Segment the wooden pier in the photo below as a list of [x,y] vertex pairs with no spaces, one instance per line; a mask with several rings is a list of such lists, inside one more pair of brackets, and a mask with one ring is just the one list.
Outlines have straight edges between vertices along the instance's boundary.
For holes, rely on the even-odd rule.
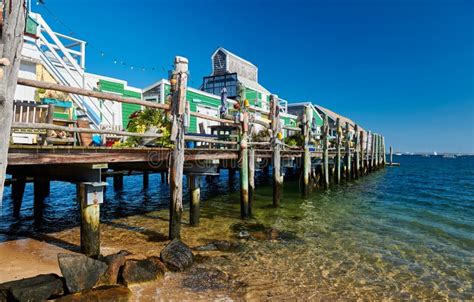
[[[252,216],[252,199],[256,190],[254,178],[257,163],[264,169],[273,168],[273,206],[277,207],[281,204],[284,187],[285,167],[291,166],[300,176],[302,196],[307,197],[314,188],[329,188],[334,185],[353,180],[384,167],[386,163],[384,137],[378,134],[360,131],[358,125],[336,123],[336,136],[332,136],[328,116],[324,116],[323,132],[319,135],[313,134],[309,123],[312,119],[311,110],[306,110],[301,122],[301,127],[284,127],[279,118],[278,96],[270,95],[271,109],[268,115],[269,124],[256,119],[254,113],[243,98],[236,100],[241,104],[235,120],[227,116],[215,117],[186,110],[186,92],[188,76],[188,60],[182,57],[176,57],[170,78],[171,88],[170,102],[164,104],[122,97],[117,95],[21,78],[17,80],[19,57],[12,53],[8,53],[8,49],[21,49],[21,41],[3,37],[3,56],[12,64],[3,64],[0,68],[9,77],[0,77],[0,96],[1,110],[13,112],[13,94],[16,84],[65,92],[71,94],[90,96],[104,100],[133,104],[164,111],[170,116],[172,147],[112,147],[60,146],[46,143],[29,146],[7,144],[11,129],[58,130],[79,134],[83,133],[110,134],[125,137],[137,137],[153,139],[163,137],[162,133],[140,133],[100,129],[58,126],[47,123],[12,123],[11,114],[1,115],[0,122],[4,139],[0,143],[0,178],[1,182],[0,198],[2,197],[5,171],[13,176],[12,191],[15,215],[19,214],[27,179],[34,179],[34,204],[35,216],[41,217],[44,199],[49,193],[49,181],[54,180],[77,183],[77,196],[80,203],[81,219],[81,248],[83,253],[95,257],[100,253],[100,209],[106,184],[105,174],[110,173],[114,174],[114,186],[121,187],[124,175],[116,171],[138,171],[143,174],[143,186],[152,186],[148,178],[149,173],[158,172],[169,173],[170,199],[169,239],[180,238],[181,219],[183,208],[183,180],[187,177],[191,193],[190,212],[190,226],[199,225],[200,187],[200,176],[218,173],[221,168],[240,172],[241,218],[246,219]],[[185,119],[194,116],[237,128],[237,140],[226,140],[187,133]],[[301,146],[288,146],[283,142],[282,129],[303,134],[305,143]],[[257,124],[266,126],[270,131],[270,142],[252,142],[252,127]],[[201,146],[193,148],[186,148],[186,142],[200,142]],[[7,27],[16,25],[6,22]]]

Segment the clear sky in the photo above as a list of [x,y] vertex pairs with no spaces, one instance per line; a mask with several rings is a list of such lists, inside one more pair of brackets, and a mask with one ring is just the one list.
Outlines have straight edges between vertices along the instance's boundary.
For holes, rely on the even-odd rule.
[[383,0],[269,1],[191,0],[187,1],[115,0],[44,0],[45,6],[35,5],[33,0],[33,10],[42,14],[55,31],[69,34],[72,30],[75,36],[89,42],[86,64],[88,71],[127,80],[130,85],[142,88],[166,76],[175,55],[186,56],[190,62],[191,80],[190,85],[197,88],[211,71],[210,56],[217,47],[222,46],[259,66],[259,82],[268,89],[291,102],[312,101],[352,118],[364,127],[385,135],[387,144],[401,151],[474,152],[474,1],[450,0]]

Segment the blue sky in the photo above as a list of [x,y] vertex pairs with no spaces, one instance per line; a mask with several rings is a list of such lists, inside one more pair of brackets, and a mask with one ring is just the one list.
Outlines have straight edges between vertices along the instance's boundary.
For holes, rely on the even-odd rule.
[[79,1],[45,0],[45,7],[33,4],[33,10],[42,14],[54,30],[67,34],[73,31],[75,36],[89,42],[86,64],[88,71],[127,80],[130,85],[142,88],[166,76],[175,55],[185,56],[190,60],[191,86],[198,87],[211,70],[210,56],[217,47],[222,46],[259,66],[259,80],[266,88],[291,102],[310,100],[352,118],[364,127],[385,135],[387,144],[401,151],[474,152],[474,1],[383,0],[271,1],[208,1],[189,0],[159,1],[85,0]]

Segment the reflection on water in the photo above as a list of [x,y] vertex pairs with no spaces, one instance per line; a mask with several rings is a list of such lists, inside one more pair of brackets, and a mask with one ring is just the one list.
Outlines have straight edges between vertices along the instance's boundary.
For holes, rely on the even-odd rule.
[[[239,218],[238,174],[234,182],[229,182],[226,173],[216,179],[204,181],[202,223],[198,228],[183,227],[183,239],[193,247],[206,244],[213,240],[226,240],[239,244],[240,248],[232,251],[198,251],[198,263],[194,272],[180,274],[168,274],[164,281],[134,289],[136,299],[159,296],[173,299],[242,298],[355,298],[362,297],[378,299],[473,299],[474,235],[474,158],[445,159],[441,158],[399,157],[397,161],[403,163],[401,167],[389,168],[353,182],[312,194],[309,199],[301,199],[296,183],[286,183],[281,208],[271,208],[271,187],[261,184],[256,191],[253,220],[243,224]],[[146,255],[156,255],[166,243],[169,191],[158,175],[150,175],[150,188],[143,191],[140,176],[125,177],[123,191],[115,192],[112,187],[108,187],[102,212],[104,248],[118,249],[122,248]],[[78,213],[74,186],[53,183],[51,196],[47,198],[43,224],[40,229],[34,228],[31,197],[32,185],[27,186],[20,220],[11,219],[12,206],[9,201],[10,191],[6,189],[0,232],[11,235],[65,230],[56,234],[59,239],[78,243],[78,229],[68,229],[78,224]],[[248,228],[249,238],[237,238],[242,229]]]

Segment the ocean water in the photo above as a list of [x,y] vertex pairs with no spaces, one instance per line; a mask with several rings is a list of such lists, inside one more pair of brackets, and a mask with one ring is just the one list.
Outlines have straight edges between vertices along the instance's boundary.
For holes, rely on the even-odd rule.
[[[388,167],[358,180],[332,187],[326,191],[314,191],[308,199],[301,198],[296,182],[286,182],[281,208],[271,208],[272,193],[268,178],[258,178],[252,219],[244,223],[239,218],[238,173],[232,181],[225,172],[217,179],[202,182],[202,222],[198,229],[184,227],[184,239],[194,246],[213,240],[226,240],[236,244],[240,248],[220,253],[197,252],[205,258],[198,266],[206,273],[217,269],[219,273],[203,274],[207,278],[222,278],[212,283],[223,286],[188,285],[194,284],[188,275],[184,274],[167,279],[165,289],[151,291],[169,298],[187,298],[197,291],[203,298],[268,299],[320,298],[416,299],[474,299],[474,157],[461,157],[450,159],[439,157],[395,156],[394,161],[402,163],[400,167]],[[78,225],[79,214],[75,196],[75,186],[53,182],[50,196],[46,198],[43,220],[36,223],[33,216],[32,185],[27,185],[20,218],[13,218],[9,187],[5,192],[0,223],[0,240],[13,240],[19,235],[33,237],[45,233],[70,229]],[[169,190],[158,174],[150,176],[150,188],[143,190],[140,176],[126,177],[123,190],[115,192],[111,186],[107,188],[105,202],[101,210],[101,218],[106,223],[121,219],[139,228],[154,229],[157,222],[149,217],[167,217]],[[139,242],[137,238],[120,236],[122,245],[133,250]],[[251,234],[251,238],[239,239],[242,232]],[[152,246],[153,242],[147,242],[143,247]],[[163,228],[154,230],[164,233]]]

